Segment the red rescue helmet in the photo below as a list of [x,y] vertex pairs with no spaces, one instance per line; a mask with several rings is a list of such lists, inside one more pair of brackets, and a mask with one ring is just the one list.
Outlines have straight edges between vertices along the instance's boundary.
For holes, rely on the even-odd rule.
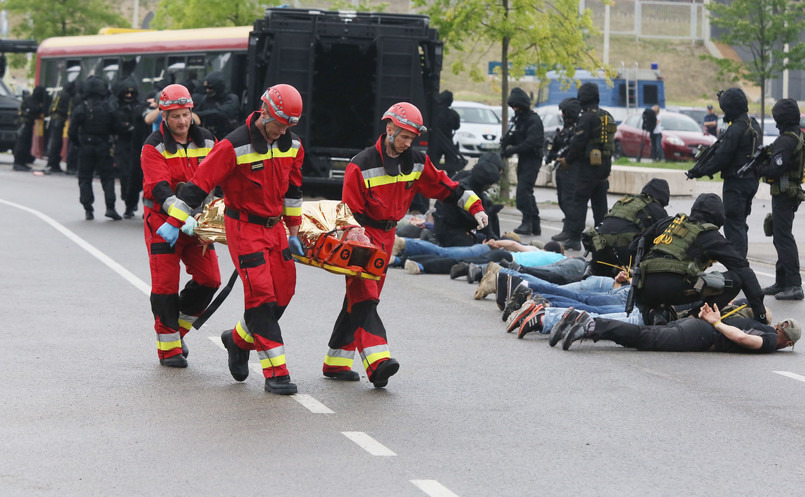
[[165,87],[160,94],[159,101],[159,110],[164,111],[182,108],[193,108],[193,101],[189,91],[185,86],[178,84],[172,84]]
[[293,126],[297,124],[302,114],[303,103],[301,95],[293,86],[286,84],[279,84],[268,88],[260,99],[267,105],[271,120],[276,120],[285,125]]
[[383,115],[382,120],[390,119],[397,127],[416,133],[418,135],[422,133],[427,132],[427,128],[423,124],[423,119],[421,113],[417,107],[410,103],[406,102],[400,102],[392,105]]

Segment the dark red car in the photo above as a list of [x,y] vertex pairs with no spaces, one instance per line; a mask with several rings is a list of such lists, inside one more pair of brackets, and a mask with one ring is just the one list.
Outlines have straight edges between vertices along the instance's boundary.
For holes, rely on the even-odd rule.
[[[658,117],[662,127],[662,144],[665,160],[672,161],[683,161],[692,160],[700,145],[708,146],[717,141],[715,137],[703,133],[701,127],[695,120],[688,116],[680,113],[661,111]],[[636,157],[640,154],[642,141],[642,157],[647,158],[651,156],[651,151],[649,134],[642,130],[642,111],[628,115],[618,127],[615,137],[615,158],[622,156]]]

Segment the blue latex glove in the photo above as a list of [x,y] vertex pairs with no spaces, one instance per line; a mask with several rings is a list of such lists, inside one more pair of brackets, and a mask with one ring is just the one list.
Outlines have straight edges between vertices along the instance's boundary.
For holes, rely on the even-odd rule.
[[304,256],[305,254],[304,250],[298,236],[289,236],[288,241],[290,249],[292,253],[300,256]]
[[198,224],[195,218],[190,215],[185,221],[184,225],[181,229],[182,232],[189,236],[194,236],[195,232],[194,231]]
[[166,241],[168,242],[171,247],[174,246],[179,237],[180,229],[166,222],[155,232],[160,236]]

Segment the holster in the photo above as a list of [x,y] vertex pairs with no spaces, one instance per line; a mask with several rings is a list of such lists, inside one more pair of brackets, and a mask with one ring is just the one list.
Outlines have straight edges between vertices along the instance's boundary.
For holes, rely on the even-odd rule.
[[692,288],[704,298],[715,295],[721,294],[727,285],[723,274],[716,271],[706,273],[702,272],[697,274],[697,279]]

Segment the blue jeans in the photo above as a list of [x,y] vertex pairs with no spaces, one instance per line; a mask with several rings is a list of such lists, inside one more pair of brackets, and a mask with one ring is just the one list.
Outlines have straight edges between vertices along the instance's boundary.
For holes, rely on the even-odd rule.
[[[641,326],[644,324],[642,315],[636,307],[633,312],[627,317],[625,312],[612,312],[608,313],[591,311],[587,311],[590,316],[594,318],[597,317],[606,318],[638,325]],[[546,307],[543,319],[543,327],[541,333],[546,334],[550,333],[552,329],[561,319],[567,308],[557,307]]]
[[503,267],[501,272],[522,278],[533,291],[544,296],[548,295],[558,297],[564,297],[571,300],[595,306],[618,305],[624,307],[627,299],[630,287],[626,285],[613,289],[614,278],[599,276],[592,276],[580,281],[563,285],[558,285],[527,274],[515,272]]
[[479,244],[468,246],[462,246],[444,247],[419,239],[405,238],[405,249],[397,256],[404,257],[409,257],[427,254],[432,254],[447,258],[460,259],[476,257],[492,251],[489,245]]

